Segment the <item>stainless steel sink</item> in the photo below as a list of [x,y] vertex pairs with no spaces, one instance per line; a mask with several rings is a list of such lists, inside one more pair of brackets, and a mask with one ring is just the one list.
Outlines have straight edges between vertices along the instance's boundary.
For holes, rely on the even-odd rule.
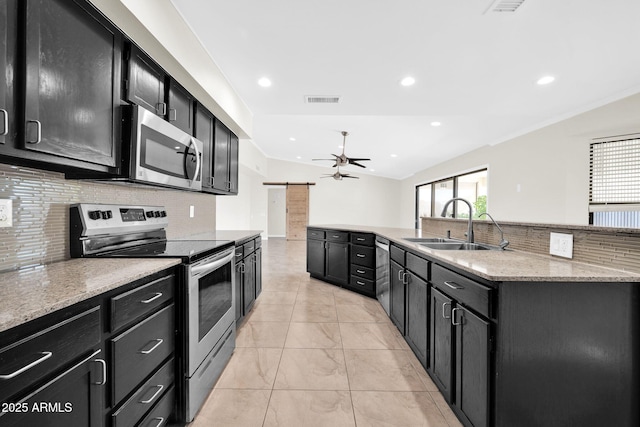
[[423,238],[409,237],[407,238],[403,238],[403,240],[411,241],[412,242],[421,244],[424,243],[441,243],[452,242],[452,240],[451,239],[439,238]]
[[475,243],[457,242],[449,242],[440,242],[424,243],[420,243],[420,245],[429,248],[439,250],[500,250],[500,248],[489,245]]

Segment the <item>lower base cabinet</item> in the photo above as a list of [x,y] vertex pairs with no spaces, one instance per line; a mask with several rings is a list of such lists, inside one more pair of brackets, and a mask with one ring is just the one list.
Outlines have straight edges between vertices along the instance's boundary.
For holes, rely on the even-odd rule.
[[262,293],[262,259],[261,238],[257,237],[242,244],[237,245],[235,249],[235,257],[236,261],[235,268],[235,311],[236,323],[239,324],[243,321],[245,316],[251,311],[257,298]]

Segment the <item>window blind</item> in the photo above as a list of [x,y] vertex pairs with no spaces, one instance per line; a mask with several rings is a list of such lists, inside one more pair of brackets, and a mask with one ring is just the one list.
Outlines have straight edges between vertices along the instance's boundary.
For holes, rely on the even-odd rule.
[[[607,205],[616,204],[620,205],[633,204],[640,204],[640,136],[624,139],[592,142],[590,146],[590,184],[589,193],[590,211],[602,210],[603,206],[598,207],[597,205]],[[627,210],[630,206],[623,207],[619,206],[620,210]],[[607,209],[612,209],[610,205]]]

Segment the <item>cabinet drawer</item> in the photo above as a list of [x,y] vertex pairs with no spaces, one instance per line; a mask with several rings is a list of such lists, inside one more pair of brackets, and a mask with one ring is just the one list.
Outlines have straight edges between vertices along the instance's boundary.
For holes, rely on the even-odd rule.
[[150,410],[173,385],[174,381],[174,360],[173,358],[168,361],[148,380],[118,409],[112,415],[113,422],[112,427],[127,427],[136,425],[142,416]]
[[254,239],[254,244],[256,250],[262,246],[262,241],[261,237],[259,237]]
[[427,282],[430,278],[429,270],[430,262],[411,253],[406,253],[406,268]]
[[327,241],[338,242],[349,242],[349,232],[327,230],[325,236]]
[[446,269],[434,263],[431,271],[432,274],[431,281],[436,288],[484,316],[490,317],[491,307],[491,300],[494,290],[452,271]]
[[352,245],[351,252],[351,263],[371,268],[375,268],[375,247],[367,247],[355,245]]
[[167,302],[173,299],[174,294],[175,276],[170,275],[111,298],[111,330],[115,331],[137,319],[139,319],[150,313]]
[[375,280],[375,269],[354,264],[352,264],[351,267],[351,271],[352,275],[362,278],[370,280]]
[[352,232],[351,235],[351,243],[364,246],[374,246],[375,242],[375,236],[374,234],[366,233],[360,233]]
[[316,229],[307,229],[307,238],[310,239],[322,240],[325,239],[325,231]]
[[164,360],[174,351],[174,305],[172,304],[138,324],[112,340],[111,344],[113,358],[112,383],[114,403],[118,402],[130,392]]
[[393,260],[399,264],[404,267],[405,263],[405,251],[393,245],[390,245],[390,259]]
[[243,247],[242,245],[235,247],[235,260],[238,261],[242,260],[243,256],[244,258],[244,252]]
[[246,257],[248,255],[252,253],[255,249],[255,242],[252,240],[243,245],[244,256]]
[[0,402],[4,402],[27,386],[31,385],[47,375],[52,374],[64,366],[75,360],[87,350],[100,344],[101,335],[100,318],[100,307],[97,306],[27,337],[19,341],[0,349]]
[[144,419],[137,427],[161,427],[167,425],[169,419],[173,411],[175,402],[175,390],[172,386],[160,401]]
[[370,294],[375,292],[375,283],[374,281],[362,278],[353,275],[351,276],[350,285],[351,287],[362,291]]

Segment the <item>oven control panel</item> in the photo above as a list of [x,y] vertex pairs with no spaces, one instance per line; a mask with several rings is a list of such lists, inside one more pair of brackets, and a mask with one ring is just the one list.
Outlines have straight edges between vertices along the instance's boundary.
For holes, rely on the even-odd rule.
[[123,205],[101,204],[82,204],[71,205],[71,221],[80,222],[76,226],[81,224],[83,236],[92,236],[104,234],[125,233],[140,232],[159,229],[165,229],[168,225],[168,216],[164,207],[160,206],[139,206]]

